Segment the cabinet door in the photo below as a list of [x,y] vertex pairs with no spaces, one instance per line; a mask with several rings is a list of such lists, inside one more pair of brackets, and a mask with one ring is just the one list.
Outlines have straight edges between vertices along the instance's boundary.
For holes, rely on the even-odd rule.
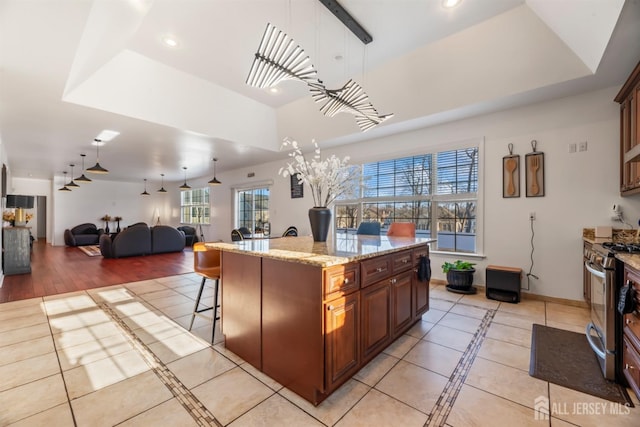
[[390,284],[392,295],[392,312],[391,316],[392,322],[392,331],[394,338],[402,333],[411,323],[413,319],[412,312],[412,271],[408,271],[395,276],[390,279]]
[[391,338],[390,325],[390,309],[391,305],[390,288],[387,279],[383,281],[361,290],[361,294],[362,314],[361,318],[362,344],[362,357],[364,361],[373,357],[379,351],[384,348]]
[[413,314],[415,318],[421,317],[424,313],[428,311],[429,307],[429,282],[424,282],[419,280],[417,276],[417,272],[413,272],[412,283],[414,296],[413,301],[414,309]]
[[329,391],[352,376],[359,367],[360,359],[359,337],[360,329],[359,294],[355,293],[332,301],[325,304],[325,338],[326,390]]

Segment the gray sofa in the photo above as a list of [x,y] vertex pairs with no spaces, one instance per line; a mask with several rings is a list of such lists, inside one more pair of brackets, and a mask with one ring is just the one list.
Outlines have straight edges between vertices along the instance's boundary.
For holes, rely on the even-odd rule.
[[153,227],[149,227],[144,223],[139,223],[123,230],[112,238],[112,237],[104,233],[100,238],[100,248],[102,255],[106,258],[115,258],[171,252],[175,252],[182,251],[185,246],[185,233],[172,227],[161,225],[157,225]]
[[102,228],[98,229],[94,223],[85,223],[76,226],[70,229],[64,229],[64,241],[67,246],[74,246],[95,245],[99,243],[100,236],[105,232]]

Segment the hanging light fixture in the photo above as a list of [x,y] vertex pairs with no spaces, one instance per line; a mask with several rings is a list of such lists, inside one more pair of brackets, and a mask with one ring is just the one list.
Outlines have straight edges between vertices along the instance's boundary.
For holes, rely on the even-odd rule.
[[218,159],[217,158],[213,158],[214,166],[214,175],[213,179],[208,182],[210,186],[211,185],[213,186],[215,185],[219,185],[222,183],[216,177],[215,166]]
[[163,185],[164,183],[164,174],[161,174],[162,179],[161,177],[162,182],[161,187],[157,192],[160,193],[167,193],[167,192],[166,188],[165,190]]
[[147,179],[145,177],[144,182],[144,191],[140,194],[144,196],[148,196],[151,194],[147,192],[146,183],[147,183]]
[[65,179],[64,177],[63,183],[65,183],[62,188],[57,189],[60,191],[73,191],[67,187],[66,182],[66,178],[67,172],[65,171],[63,172]]
[[99,146],[102,145],[102,140],[96,138],[94,141],[95,144],[97,149],[97,156],[96,158],[97,160],[95,165],[85,170],[88,172],[100,174],[107,174],[108,170],[102,167],[99,163]]
[[88,183],[92,182],[92,180],[85,176],[84,173],[85,168],[84,167],[84,159],[86,156],[85,154],[81,154],[82,160],[82,175],[79,177],[75,179],[75,181],[83,183]]
[[186,179],[186,174],[187,166],[183,167],[184,171],[184,174],[185,178],[184,183],[178,188],[186,190],[192,188],[187,184]]
[[75,165],[74,164],[70,164],[71,172],[71,181],[64,186],[71,187],[81,187],[73,181],[73,169]]

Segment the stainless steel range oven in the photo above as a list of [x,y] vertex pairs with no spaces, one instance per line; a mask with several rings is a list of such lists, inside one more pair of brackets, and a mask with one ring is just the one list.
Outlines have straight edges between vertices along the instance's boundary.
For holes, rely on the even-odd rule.
[[609,243],[593,244],[585,266],[591,275],[591,321],[586,328],[586,336],[591,347],[597,356],[605,378],[614,381],[621,376],[616,371],[620,365],[621,355],[621,321],[616,309],[616,301],[623,278],[623,264],[615,258],[615,253],[623,251],[630,252],[640,249],[632,246]]

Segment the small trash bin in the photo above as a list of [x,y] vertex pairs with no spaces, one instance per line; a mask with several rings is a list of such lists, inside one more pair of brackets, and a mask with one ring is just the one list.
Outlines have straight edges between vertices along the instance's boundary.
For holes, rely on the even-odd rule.
[[521,287],[522,269],[518,268],[490,265],[486,269],[486,297],[492,299],[503,302],[516,303],[520,302],[521,293],[520,291]]

